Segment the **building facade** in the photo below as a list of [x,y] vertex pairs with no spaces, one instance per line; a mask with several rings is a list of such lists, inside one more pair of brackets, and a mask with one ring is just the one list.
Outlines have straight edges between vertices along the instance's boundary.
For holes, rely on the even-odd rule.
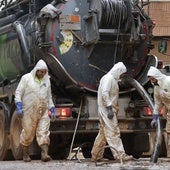
[[155,47],[152,51],[151,49],[151,54],[153,54],[157,56],[160,61],[161,59],[164,63],[165,64],[170,64],[170,56],[166,55],[164,55],[158,52],[158,42],[163,38],[167,38],[169,39],[168,44],[168,48],[169,46],[167,53],[170,54],[170,0],[149,0],[150,3],[149,6],[145,6],[144,8],[145,10],[149,15],[155,22],[156,24],[153,33],[154,36],[153,41],[154,39],[153,43],[155,46]]

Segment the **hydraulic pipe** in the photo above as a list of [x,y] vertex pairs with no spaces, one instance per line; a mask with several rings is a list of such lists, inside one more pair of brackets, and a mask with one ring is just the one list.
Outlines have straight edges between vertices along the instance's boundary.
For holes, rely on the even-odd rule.
[[12,24],[9,24],[0,28],[0,35],[4,34],[12,30],[13,28]]
[[2,18],[0,18],[0,27],[4,26],[13,22],[16,20],[16,15],[9,15],[9,16]]
[[13,23],[14,28],[17,33],[21,47],[24,55],[23,56],[23,60],[22,60],[24,64],[24,65],[28,67],[30,64],[30,54],[28,44],[26,38],[25,30],[23,26],[20,22],[17,21]]

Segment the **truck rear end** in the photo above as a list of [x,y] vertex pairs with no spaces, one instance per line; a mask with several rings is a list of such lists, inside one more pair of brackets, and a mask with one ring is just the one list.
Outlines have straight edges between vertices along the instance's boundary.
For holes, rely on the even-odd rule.
[[[1,145],[0,160],[4,160],[7,154],[7,150],[11,149],[15,159],[21,159],[22,155],[22,151],[19,142],[19,137],[21,129],[21,125],[17,117],[14,100],[14,93],[19,80],[22,75],[30,71],[35,64],[40,59],[44,59],[48,66],[51,78],[52,92],[58,118],[55,122],[51,122],[50,130],[51,136],[50,154],[55,158],[61,159],[67,158],[75,133],[75,138],[73,143],[73,147],[77,147],[81,145],[83,154],[87,158],[91,156],[91,148],[99,129],[98,124],[97,97],[97,91],[100,79],[105,74],[112,68],[115,63],[121,61],[126,65],[128,72],[128,76],[139,83],[124,82],[120,83],[119,111],[118,118],[121,131],[121,136],[127,153],[139,157],[146,152],[150,152],[152,148],[155,130],[150,127],[152,104],[152,85],[148,82],[147,73],[149,67],[158,65],[157,57],[148,54],[153,47],[152,42],[152,31],[154,27],[154,23],[148,15],[143,11],[143,6],[130,0],[67,0],[69,1],[61,0],[50,1],[43,0],[31,1],[27,0],[25,1],[9,3],[0,13],[0,53],[0,80],[1,104],[0,111],[3,133],[1,133],[2,140]],[[31,148],[31,155],[40,153],[35,141]]]

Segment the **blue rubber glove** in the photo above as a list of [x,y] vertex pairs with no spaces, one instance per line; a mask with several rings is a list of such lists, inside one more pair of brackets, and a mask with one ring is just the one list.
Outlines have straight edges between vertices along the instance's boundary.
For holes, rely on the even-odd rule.
[[56,114],[55,107],[51,107],[50,110],[51,114],[50,117],[52,122],[54,122],[56,119]]
[[157,123],[159,116],[158,114],[153,114],[153,120],[151,122],[151,127],[153,128],[157,126]]
[[23,110],[21,109],[23,109],[22,102],[17,102],[16,105],[18,116],[20,118],[22,118],[23,114]]
[[109,106],[107,107],[108,111],[108,116],[107,114],[108,119],[113,119],[114,115],[112,108],[112,106]]

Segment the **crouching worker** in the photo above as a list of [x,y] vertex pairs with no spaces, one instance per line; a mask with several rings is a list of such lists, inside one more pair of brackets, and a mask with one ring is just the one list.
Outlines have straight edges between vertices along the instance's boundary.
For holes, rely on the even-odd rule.
[[51,89],[50,78],[49,80],[48,69],[46,64],[43,60],[39,60],[38,62],[32,71],[22,76],[15,93],[15,101],[17,109],[18,116],[21,120],[22,124],[22,128],[23,128],[20,135],[20,144],[22,145],[23,155],[23,161],[28,162],[32,161],[29,155],[29,146],[32,142],[36,134],[36,138],[37,142],[41,149],[41,160],[45,162],[51,160],[51,158],[48,154],[48,149],[50,142],[49,136],[50,134],[49,130],[50,124],[50,119],[48,115],[48,112],[50,109],[51,113],[51,118],[53,122],[55,119],[55,108],[52,100]]
[[[120,131],[117,118],[118,106],[119,88],[118,83],[119,79],[123,77],[127,71],[126,67],[125,66],[122,62],[118,62],[120,63],[115,64],[111,70],[105,75],[101,78],[98,90],[98,110],[100,126],[99,132],[96,138],[91,152],[92,156],[91,160],[94,161],[102,161],[103,157],[104,149],[102,151],[102,148],[106,145],[106,141],[108,144],[111,148],[110,148],[114,157],[114,159],[121,159],[125,161],[134,159],[133,158],[133,157],[126,154],[120,137]],[[115,148],[119,153],[119,154],[113,149],[112,148]]]

